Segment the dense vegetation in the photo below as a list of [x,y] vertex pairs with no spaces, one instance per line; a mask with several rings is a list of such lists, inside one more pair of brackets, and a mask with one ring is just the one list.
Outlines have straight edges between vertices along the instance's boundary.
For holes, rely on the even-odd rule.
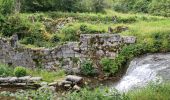
[[129,12],[134,12],[149,13],[154,15],[158,15],[167,16],[167,17],[170,16],[170,0],[113,0],[114,2],[113,7],[116,11]]

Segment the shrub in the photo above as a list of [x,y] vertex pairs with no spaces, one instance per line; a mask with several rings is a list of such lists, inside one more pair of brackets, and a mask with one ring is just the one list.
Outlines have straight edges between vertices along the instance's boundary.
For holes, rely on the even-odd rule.
[[112,59],[104,58],[103,58],[100,63],[101,63],[102,67],[104,72],[112,74],[115,74],[118,70],[118,66],[116,66],[114,65],[114,61]]
[[93,66],[93,63],[92,62],[87,60],[88,61],[84,61],[81,65],[81,71],[83,75],[92,76],[95,74],[95,70]]
[[13,69],[6,65],[2,64],[0,64],[0,77],[5,77],[14,75],[13,74]]
[[65,35],[65,36],[63,40],[66,41],[76,41],[80,38],[77,36],[77,29],[73,27],[68,27],[62,30],[62,34],[63,32]]
[[14,75],[18,77],[22,77],[27,75],[26,69],[23,67],[19,66],[15,68],[14,71]]

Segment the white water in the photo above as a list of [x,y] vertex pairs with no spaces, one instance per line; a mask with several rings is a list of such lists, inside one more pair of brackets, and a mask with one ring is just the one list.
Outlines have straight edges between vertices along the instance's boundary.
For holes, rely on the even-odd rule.
[[158,54],[148,55],[143,57],[137,58],[132,61],[131,62],[127,71],[124,77],[117,83],[115,87],[118,91],[122,92],[126,92],[132,89],[146,86],[148,84],[151,82],[162,82],[164,80],[170,80],[170,55],[169,53],[167,54]]

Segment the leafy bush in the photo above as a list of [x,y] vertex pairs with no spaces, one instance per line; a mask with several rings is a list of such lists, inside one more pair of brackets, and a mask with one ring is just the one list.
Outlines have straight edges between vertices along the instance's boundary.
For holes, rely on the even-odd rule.
[[19,66],[15,68],[14,71],[14,75],[18,77],[22,77],[27,75],[26,69],[23,67]]
[[95,70],[93,66],[93,63],[92,62],[87,60],[88,61],[84,61],[81,65],[81,71],[83,75],[86,75],[89,76],[87,75],[91,76],[95,75]]
[[0,77],[5,77],[14,75],[13,74],[13,69],[6,65],[2,64],[0,64]]
[[104,58],[103,58],[100,63],[101,63],[103,70],[103,71],[107,73],[114,74],[118,71],[118,67],[114,65],[114,63],[112,59]]

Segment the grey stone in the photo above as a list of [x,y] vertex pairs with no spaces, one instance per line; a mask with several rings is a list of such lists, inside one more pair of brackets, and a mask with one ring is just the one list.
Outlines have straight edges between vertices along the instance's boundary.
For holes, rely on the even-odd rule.
[[53,82],[48,84],[50,85],[48,86],[57,86],[58,84],[58,82]]
[[13,77],[8,80],[10,84],[11,83],[14,83],[18,81],[18,78],[17,77]]
[[4,78],[0,78],[0,83],[5,83],[10,82],[8,81],[12,78],[11,77],[8,77]]
[[25,76],[23,77],[19,77],[18,80],[20,82],[25,82],[30,81],[28,80],[32,77],[30,76]]
[[66,80],[69,81],[76,83],[81,83],[83,79],[83,78],[78,76],[72,75],[68,75],[67,77],[66,75]]
[[40,77],[31,77],[29,80],[29,82],[37,82],[42,80],[42,78]]
[[71,88],[71,84],[65,84],[64,87],[69,88]]
[[49,84],[46,82],[41,82],[40,85],[43,86],[45,86]]
[[79,85],[74,85],[73,89],[79,91],[81,90],[81,87],[77,86]]
[[[99,60],[103,57],[105,56],[114,59],[121,49],[121,47],[125,44],[132,44],[136,42],[136,37],[132,36],[121,36],[118,34],[82,34],[81,33],[79,42],[69,42],[59,46],[49,49],[51,48],[39,48],[35,49],[31,48],[26,48],[16,42],[15,42],[18,39],[14,36],[12,37],[14,41],[15,43],[14,42],[11,46],[10,40],[8,40],[4,38],[0,38],[0,51],[1,49],[0,56],[0,63],[3,63],[15,66],[22,66],[30,68],[35,68],[36,66],[36,60],[41,59],[42,68],[44,68],[48,70],[55,70],[58,68],[55,68],[56,64],[59,66],[63,64],[62,68],[66,70],[69,73],[79,73],[79,71],[80,70],[74,69],[79,67],[74,65],[70,59],[71,58],[77,57],[81,59],[82,58],[96,57],[98,61]],[[63,59],[64,60],[59,60],[59,59]],[[94,50],[94,52],[90,52]],[[16,43],[17,43],[17,47],[16,44]],[[25,79],[20,79],[23,80]]]
[[68,84],[73,84],[71,83],[73,82],[64,80],[59,83],[59,84],[63,85]]

